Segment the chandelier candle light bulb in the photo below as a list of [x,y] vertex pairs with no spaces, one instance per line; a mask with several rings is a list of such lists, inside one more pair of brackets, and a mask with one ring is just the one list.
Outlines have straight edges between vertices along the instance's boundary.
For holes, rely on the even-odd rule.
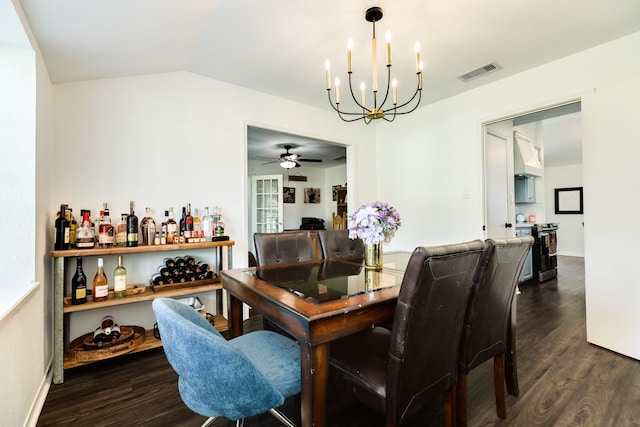
[[392,37],[390,31],[387,31],[385,38],[386,43],[387,61],[387,67],[391,66],[391,41]]
[[330,69],[330,62],[328,59],[325,61],[326,79],[326,86],[327,90],[330,90],[331,88]]
[[349,39],[348,44],[348,48],[347,67],[347,71],[350,75],[352,72],[352,57],[353,43],[354,45],[353,39]]

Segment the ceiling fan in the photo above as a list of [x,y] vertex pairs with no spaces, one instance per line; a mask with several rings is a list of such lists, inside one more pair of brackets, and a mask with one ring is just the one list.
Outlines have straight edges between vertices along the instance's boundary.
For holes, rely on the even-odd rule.
[[301,166],[299,162],[322,162],[322,159],[305,159],[299,154],[289,152],[294,147],[290,145],[284,145],[283,147],[287,152],[280,154],[279,159],[271,162],[265,163],[263,164],[273,163],[277,161],[280,162],[280,166],[286,169],[290,169],[294,167],[299,167]]

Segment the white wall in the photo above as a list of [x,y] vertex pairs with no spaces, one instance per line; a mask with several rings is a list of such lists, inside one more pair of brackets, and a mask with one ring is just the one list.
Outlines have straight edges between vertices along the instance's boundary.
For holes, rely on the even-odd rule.
[[[639,209],[637,180],[629,179],[640,155],[636,137],[640,132],[637,114],[640,109],[640,55],[640,32],[631,35],[422,108],[390,126],[377,125],[378,164],[377,168],[378,198],[394,203],[403,217],[403,225],[391,243],[393,248],[411,248],[417,245],[469,240],[482,237],[483,208],[481,135],[482,123],[526,113],[536,109],[576,99],[582,100],[583,146],[583,171],[585,194],[585,250],[587,297],[587,331],[589,341],[635,358],[640,358],[640,344],[635,326],[640,323],[639,296],[634,261],[640,254],[640,250],[628,233],[635,224],[635,214]],[[462,188],[471,187],[471,199],[462,198]]]
[[51,225],[48,194],[50,182],[49,149],[52,137],[51,87],[46,68],[37,49],[32,48],[28,38],[31,34],[28,29],[23,30],[20,18],[24,19],[22,11],[16,11],[11,1],[1,0],[0,5],[3,26],[0,30],[0,131],[2,159],[0,166],[0,194],[2,194],[0,255],[7,266],[15,266],[19,268],[5,268],[0,286],[0,340],[3,344],[0,359],[2,386],[0,390],[0,404],[1,424],[9,426],[34,425],[49,387],[47,372],[51,358],[51,289],[49,285],[50,265],[48,250],[53,241],[49,239]]
[[582,257],[584,256],[584,228],[583,224],[584,218],[584,214],[555,214],[555,188],[562,188],[583,187],[583,171],[582,164],[576,164],[545,168],[545,210],[546,222],[559,223],[559,228],[557,232],[558,242],[557,250],[559,255]]

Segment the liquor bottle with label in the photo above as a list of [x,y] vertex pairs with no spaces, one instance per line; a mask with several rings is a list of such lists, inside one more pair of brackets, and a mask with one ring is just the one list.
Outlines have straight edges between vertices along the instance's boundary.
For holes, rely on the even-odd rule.
[[71,303],[74,305],[82,304],[87,302],[87,280],[86,276],[83,271],[82,266],[82,258],[77,256],[77,269],[72,279],[71,299]]
[[213,217],[210,215],[208,207],[205,207],[205,214],[202,218],[202,230],[204,234],[205,239],[209,241],[214,234],[214,226]]
[[200,240],[201,233],[202,229],[202,224],[201,220],[199,216],[199,212],[197,208],[194,209],[193,220],[193,229],[192,238],[194,242],[199,242]]
[[116,344],[118,339],[121,334],[121,330],[119,326],[115,321],[112,316],[107,315],[103,317],[101,321],[101,325],[94,331],[93,342],[97,344],[99,348],[107,344]]
[[185,234],[186,226],[186,207],[182,207],[182,215],[180,220],[179,221],[179,233],[181,238],[184,238]]
[[103,213],[102,217],[100,221],[99,230],[99,236],[98,241],[100,247],[110,247],[114,245],[115,241],[115,237],[114,228],[111,223],[109,210],[107,204],[108,203],[103,203]]
[[76,231],[76,247],[80,249],[84,249],[93,248],[95,245],[94,231],[90,220],[89,211],[84,210],[83,213],[82,226]]
[[114,271],[114,294],[115,298],[121,298],[126,297],[126,279],[127,273],[126,269],[123,265],[123,257],[118,255],[118,264]]
[[169,210],[165,210],[164,213],[164,220],[161,224],[160,240],[160,244],[163,245],[167,243],[167,222],[169,214]]
[[98,269],[95,276],[93,280],[93,300],[96,302],[106,301],[108,298],[108,284],[106,275],[104,273],[104,265],[103,258],[98,258]]
[[70,222],[66,216],[66,211],[67,205],[63,204],[62,203],[59,213],[58,217],[55,222],[55,231],[54,250],[64,250],[69,249],[70,245],[69,237],[70,233]]
[[178,225],[174,218],[173,208],[171,206],[169,210],[168,218],[166,222],[167,234],[166,239],[168,244],[178,243],[175,240],[178,239],[179,235]]
[[127,214],[122,212],[120,222],[116,226],[115,241],[116,246],[126,246],[127,230]]
[[130,200],[130,212],[126,220],[127,228],[127,232],[126,247],[134,247],[138,246],[138,218],[135,214],[135,202]]
[[185,231],[184,235],[186,240],[190,242],[193,236],[192,236],[194,229],[194,221],[193,217],[191,213],[191,206],[189,202],[187,205],[187,210],[185,218]]
[[156,229],[156,225],[154,220],[151,214],[151,208],[147,207],[145,209],[145,215],[140,223],[140,227],[142,234],[143,240],[143,244],[148,245],[153,245],[155,237]]
[[213,215],[215,223],[214,230],[214,235],[215,237],[224,236],[224,232],[225,226],[223,220],[222,222],[221,214],[219,209],[220,208],[216,206]]
[[77,227],[78,225],[76,220],[73,214],[73,210],[69,207],[67,210],[67,217],[70,221],[70,229],[69,242],[71,247],[76,247],[76,237]]

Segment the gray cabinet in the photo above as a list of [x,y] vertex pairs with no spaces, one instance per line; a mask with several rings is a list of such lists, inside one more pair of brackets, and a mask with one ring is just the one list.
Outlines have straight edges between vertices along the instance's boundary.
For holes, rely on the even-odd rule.
[[[525,260],[519,279],[518,283],[522,283],[532,279],[533,277],[532,250],[530,249]],[[528,227],[516,227],[516,237],[530,236],[532,233],[531,227],[527,226]]]
[[515,178],[515,203],[536,203],[535,177],[517,175]]

